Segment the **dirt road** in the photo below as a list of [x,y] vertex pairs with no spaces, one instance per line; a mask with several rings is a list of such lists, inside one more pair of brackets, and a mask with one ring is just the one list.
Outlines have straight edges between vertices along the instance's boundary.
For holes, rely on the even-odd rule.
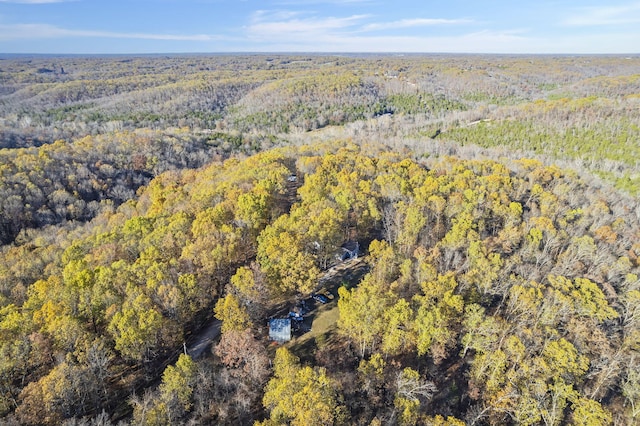
[[209,324],[204,327],[192,343],[187,346],[187,352],[194,360],[204,356],[205,357],[210,353],[210,349],[213,342],[218,336],[220,333],[221,322],[214,318]]

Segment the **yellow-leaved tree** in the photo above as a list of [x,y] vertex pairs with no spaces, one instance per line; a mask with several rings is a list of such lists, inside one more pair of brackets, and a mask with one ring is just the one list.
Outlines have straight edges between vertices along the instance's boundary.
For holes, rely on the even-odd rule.
[[334,381],[329,378],[323,368],[314,368],[307,366],[300,366],[299,360],[284,347],[277,349],[274,361],[274,376],[267,384],[262,404],[270,411],[270,418],[262,422],[257,422],[256,426],[287,424],[294,426],[309,426],[345,423],[344,411],[339,404],[339,395]]

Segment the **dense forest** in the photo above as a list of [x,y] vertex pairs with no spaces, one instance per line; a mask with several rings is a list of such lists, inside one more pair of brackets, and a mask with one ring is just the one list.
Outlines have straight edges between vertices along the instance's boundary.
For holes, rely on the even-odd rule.
[[[578,56],[460,56],[179,55],[127,57],[0,57],[0,388],[0,422],[10,425],[165,425],[172,424],[339,425],[635,425],[640,416],[640,57]],[[268,319],[287,315],[291,310],[303,314],[290,342],[278,344],[269,339]],[[357,242],[356,256],[344,247]]]

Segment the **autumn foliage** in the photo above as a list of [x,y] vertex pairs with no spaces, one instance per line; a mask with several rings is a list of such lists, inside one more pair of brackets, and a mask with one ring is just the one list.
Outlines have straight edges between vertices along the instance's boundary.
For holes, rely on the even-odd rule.
[[[304,58],[226,57],[140,58],[127,62],[110,62],[101,72],[90,58],[78,59],[65,76],[39,75],[17,59],[3,64],[3,147],[0,151],[0,288],[0,414],[5,424],[241,424],[560,425],[636,424],[640,419],[640,223],[635,156],[637,59],[593,58],[595,66],[578,68],[574,58],[537,58],[539,75],[522,58],[501,58],[502,66],[484,58]],[[332,321],[275,349],[267,338],[266,319],[284,315],[305,299],[312,307],[304,321]],[[217,326],[210,350],[192,358],[190,348],[211,325]],[[342,245],[358,241],[360,260],[344,262]],[[336,297],[321,307],[309,297],[322,287]],[[158,64],[155,76],[134,73],[132,65]],[[333,282],[332,273],[357,267],[363,273]]]

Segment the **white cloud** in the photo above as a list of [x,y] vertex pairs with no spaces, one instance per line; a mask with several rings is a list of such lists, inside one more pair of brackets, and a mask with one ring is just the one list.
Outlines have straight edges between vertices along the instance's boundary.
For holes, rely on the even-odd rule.
[[[446,53],[450,52],[469,53],[487,52],[492,53],[508,53],[520,51],[515,47],[528,43],[528,39],[513,32],[501,32],[483,31],[454,36],[362,36],[346,38],[328,37],[322,40],[318,40],[317,44],[322,46],[323,50],[341,52],[393,52]],[[287,50],[284,45],[279,50]]]
[[389,22],[374,23],[363,26],[363,30],[368,31],[372,31],[390,29],[394,29],[418,27],[430,26],[447,25],[454,25],[467,24],[474,21],[467,19],[452,19],[430,18],[416,18],[414,19],[406,19]]
[[352,34],[348,36],[327,33],[313,37],[272,39],[258,47],[253,45],[252,51],[275,52],[374,52],[387,53],[391,52],[404,53],[474,53],[483,54],[487,53],[508,54],[553,54],[632,53],[637,51],[638,34],[621,33],[617,34],[595,34],[591,36],[559,36],[537,37],[531,36],[528,30],[516,29],[503,31],[487,30],[450,36],[387,36]]
[[318,17],[294,11],[256,11],[253,16],[250,25],[246,27],[247,34],[251,39],[266,42],[277,40],[295,40],[299,41],[316,40],[320,37],[342,34],[351,30],[369,15],[354,15],[340,18],[336,17]]
[[155,40],[178,41],[205,41],[220,40],[224,37],[204,34],[192,35],[168,34],[140,33],[125,33],[104,31],[84,30],[76,30],[61,28],[56,26],[45,24],[10,24],[8,25],[0,24],[0,40],[35,39],[67,38],[80,37],[110,38],[125,39],[140,39]]
[[[380,51],[385,50],[400,51],[410,37],[377,37],[373,34],[366,36],[362,34],[388,29],[401,29],[430,26],[459,25],[475,22],[469,19],[435,19],[419,18],[366,24],[366,21],[371,19],[371,15],[362,14],[343,17],[321,16],[314,12],[304,12],[289,10],[260,10],[253,13],[249,26],[245,27],[247,37],[254,42],[258,42],[262,46],[274,45],[273,50],[281,51],[292,50],[330,51],[334,50],[345,51]],[[378,46],[388,46],[393,42],[397,43],[394,48],[379,49]],[[367,45],[367,49],[354,48],[361,45]],[[352,49],[338,46],[354,46]]]
[[581,9],[580,13],[571,16],[562,21],[562,24],[569,26],[593,26],[616,25],[635,23],[640,23],[640,3],[636,2],[620,6],[589,7]]
[[[499,30],[489,28],[483,31],[459,31],[468,24],[479,25],[478,21],[467,18],[454,19],[416,18],[382,22],[372,22],[372,15],[352,15],[344,17],[323,17],[317,12],[302,12],[289,10],[269,11],[255,12],[245,30],[248,43],[253,51],[265,51],[300,52],[308,51],[325,52],[347,52],[488,53],[558,54],[567,53],[635,53],[640,39],[638,32],[630,31],[609,32],[601,31],[587,36],[566,31],[562,34],[546,32],[536,32],[536,28]],[[627,6],[623,11],[618,8],[607,8],[589,9],[590,19],[583,14],[581,25],[591,22],[602,22],[604,18],[611,20],[625,16],[627,20],[633,7]],[[459,34],[404,34],[382,35],[381,30],[410,28],[429,27],[457,26]]]

